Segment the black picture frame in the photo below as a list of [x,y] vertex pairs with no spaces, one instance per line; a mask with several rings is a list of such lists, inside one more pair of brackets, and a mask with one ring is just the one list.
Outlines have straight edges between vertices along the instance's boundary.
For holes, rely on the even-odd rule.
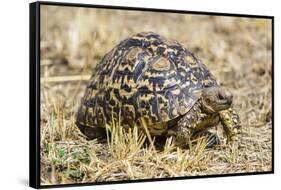
[[[29,42],[30,46],[29,55],[30,63],[29,67],[30,71],[29,78],[29,83],[30,87],[29,92],[29,121],[30,125],[29,130],[29,185],[34,188],[45,188],[64,187],[81,186],[122,183],[145,182],[151,181],[174,180],[178,180],[200,178],[225,177],[251,175],[270,174],[274,174],[274,100],[274,16],[239,14],[228,13],[210,12],[179,10],[174,10],[150,8],[133,7],[100,5],[83,4],[40,1],[40,2],[29,3]],[[202,176],[192,176],[168,178],[154,179],[129,180],[121,181],[100,182],[88,183],[61,184],[44,186],[40,184],[40,5],[53,5],[57,6],[80,7],[109,9],[128,10],[148,11],[157,12],[176,13],[204,15],[210,15],[230,17],[260,18],[271,20],[272,26],[272,99],[272,171],[256,172],[232,174],[222,174]]]

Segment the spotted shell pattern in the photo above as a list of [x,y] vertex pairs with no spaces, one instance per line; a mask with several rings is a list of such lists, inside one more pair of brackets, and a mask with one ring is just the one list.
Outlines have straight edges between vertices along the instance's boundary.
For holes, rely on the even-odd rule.
[[157,123],[161,123],[170,121],[188,112],[197,100],[201,90],[204,88],[217,85],[216,81],[204,64],[192,53],[187,50],[180,44],[176,41],[168,40],[158,34],[150,32],[143,32],[122,41],[103,57],[94,69],[77,115],[77,122],[90,127],[104,127],[112,122],[112,118],[120,118],[123,125],[131,126],[139,122],[140,118],[144,119],[148,126],[157,126]]

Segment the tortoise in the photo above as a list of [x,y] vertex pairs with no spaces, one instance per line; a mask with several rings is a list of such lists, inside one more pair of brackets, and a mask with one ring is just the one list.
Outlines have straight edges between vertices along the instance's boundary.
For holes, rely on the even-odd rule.
[[214,77],[207,68],[197,56],[183,47],[179,42],[173,40],[169,40],[153,32],[143,32],[135,35],[122,41],[103,57],[99,63],[95,66],[76,116],[76,124],[84,135],[89,139],[99,138],[105,136],[105,127],[113,122],[119,120],[123,128],[129,128],[135,126],[142,128],[145,125],[151,136],[163,136],[165,137],[174,136],[175,144],[180,146],[188,144],[191,138],[199,134],[203,134],[220,122],[227,136],[230,140],[237,135],[240,124],[239,116],[233,108],[232,103],[233,97],[231,92],[227,89],[219,85]]

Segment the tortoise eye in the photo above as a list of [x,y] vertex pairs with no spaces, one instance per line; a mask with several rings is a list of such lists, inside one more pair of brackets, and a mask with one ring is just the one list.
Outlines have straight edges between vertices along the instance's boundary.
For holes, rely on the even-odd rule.
[[225,97],[220,93],[219,92],[218,97],[220,100],[225,99]]
[[204,98],[206,102],[210,102],[211,100],[212,99],[208,96],[205,96]]

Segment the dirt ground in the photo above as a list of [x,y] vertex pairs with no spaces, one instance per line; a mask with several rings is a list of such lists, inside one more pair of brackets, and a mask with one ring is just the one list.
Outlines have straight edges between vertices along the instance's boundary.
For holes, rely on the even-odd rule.
[[[271,20],[261,19],[184,14],[162,13],[81,8],[42,6],[41,11],[41,135],[41,185],[77,183],[174,177],[271,171],[272,169],[272,52]],[[135,128],[129,133],[124,133],[121,126],[115,124],[116,131],[107,142],[87,141],[75,126],[75,114],[82,98],[87,81],[87,77],[91,74],[91,68],[120,41],[142,31],[152,31],[171,39],[175,39],[197,55],[207,66],[222,86],[229,88],[234,96],[234,106],[242,119],[242,126],[238,143],[223,144],[211,149],[205,149],[206,143],[204,139],[187,149],[183,149],[173,146],[172,139],[168,139],[163,150],[159,150],[150,145],[145,143],[145,136]],[[219,134],[222,126],[218,126]]]

